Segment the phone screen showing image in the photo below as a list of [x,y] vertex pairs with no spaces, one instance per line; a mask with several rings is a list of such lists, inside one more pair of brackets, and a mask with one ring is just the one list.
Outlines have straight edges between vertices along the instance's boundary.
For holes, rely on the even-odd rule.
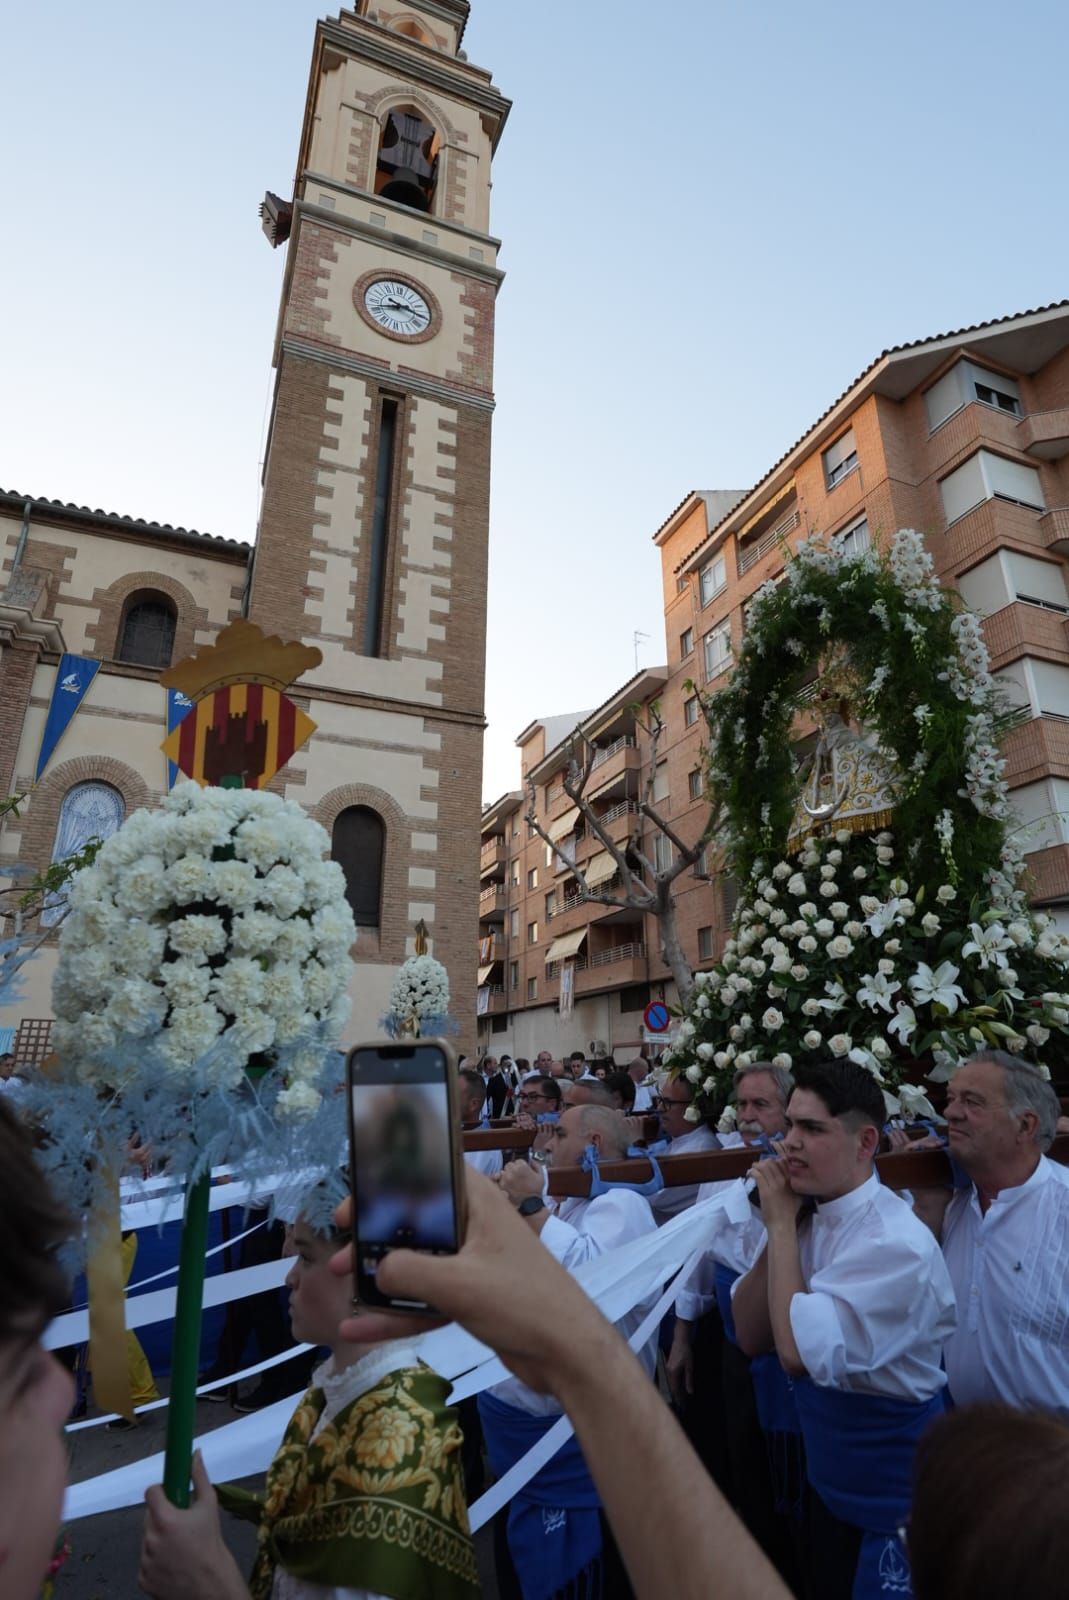
[[449,1091],[449,1063],[441,1046],[427,1042],[403,1046],[359,1047],[350,1056],[349,1086],[354,1214],[354,1255],[358,1298],[366,1303],[395,1304],[374,1288],[379,1261],[392,1249],[405,1248],[438,1254],[456,1252],[460,1243],[455,1190],[453,1113]]

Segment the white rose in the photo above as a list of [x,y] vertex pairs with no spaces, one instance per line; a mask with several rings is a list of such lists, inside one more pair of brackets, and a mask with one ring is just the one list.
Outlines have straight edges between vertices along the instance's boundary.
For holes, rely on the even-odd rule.
[[849,829],[837,829],[834,835],[837,844],[842,845],[846,845],[851,842],[852,834]]
[[[710,1042],[702,1042],[697,1046],[696,1053],[699,1059],[706,1062],[714,1058],[715,1048]],[[696,1079],[691,1081],[697,1081]]]
[[877,860],[880,865],[889,865],[893,859],[893,852],[890,848],[884,847],[878,847],[876,852]]
[[863,937],[865,933],[865,929],[863,924],[857,921],[850,920],[845,923],[842,931],[853,940],[857,941]]
[[900,876],[896,876],[890,880],[889,887],[891,894],[901,897],[907,893],[908,889],[908,882]]
[[943,904],[947,904],[954,900],[957,892],[955,887],[944,884],[937,889],[936,893],[936,897],[939,902]]
[[794,964],[790,970],[792,978],[799,982],[805,981],[809,975],[809,970],[804,964]]
[[808,1049],[815,1049],[820,1047],[823,1041],[822,1036],[817,1030],[809,1030],[803,1036],[803,1044]]
[[847,1056],[852,1046],[851,1036],[840,1033],[832,1036],[828,1041],[829,1048],[834,1055],[841,1058]]
[[787,921],[787,913],[780,908],[776,908],[771,912],[769,920],[773,927],[782,927]]
[[762,897],[754,901],[754,909],[760,916],[765,917],[770,915],[772,908],[770,903]]
[[901,941],[897,939],[892,939],[884,943],[884,949],[889,956],[894,956],[900,953],[901,947]]
[[1009,923],[1006,930],[1008,935],[1018,947],[1025,947],[1031,944],[1032,940],[1031,932],[1026,923],[1019,920],[1014,920]]
[[767,985],[766,992],[767,996],[772,999],[779,999],[784,995],[785,991],[780,985],[771,982]]
[[771,971],[776,974],[781,974],[789,971],[792,965],[792,961],[789,953],[783,952],[776,955],[771,964]]
[[1050,1031],[1044,1027],[1038,1024],[1032,1024],[1026,1027],[1025,1032],[1027,1037],[1032,1043],[1038,1047],[1042,1046],[1047,1042],[1050,1037]]
[[786,1052],[779,1052],[772,1057],[772,1065],[787,1071],[791,1069],[793,1062],[791,1055]]
[[860,897],[860,907],[866,916],[871,916],[878,912],[881,906],[881,901],[876,897],[869,895],[864,895]]
[[807,934],[801,937],[798,942],[799,948],[804,954],[811,954],[817,951],[818,947],[818,940],[811,935]]
[[862,866],[856,866],[852,872],[852,876],[855,881],[863,881],[868,875],[867,869]]
[[820,1002],[815,999],[811,998],[804,1001],[801,1008],[804,1014],[809,1017],[816,1017],[820,1016],[822,1009]]
[[829,900],[834,899],[840,892],[836,882],[832,880],[828,880],[821,883],[819,887],[819,892],[822,897]]
[[941,928],[941,921],[939,917],[932,912],[928,912],[921,918],[921,925],[925,934],[929,936],[933,935]]
[[880,1060],[885,1060],[889,1058],[891,1053],[890,1047],[887,1042],[883,1037],[875,1037],[870,1041],[869,1046],[870,1052]]
[[1001,987],[1008,988],[1014,987],[1017,982],[1018,976],[1017,971],[1009,966],[1000,970],[998,974],[998,982]]
[[703,1075],[700,1066],[693,1064],[686,1069],[685,1076],[687,1080],[693,1084],[699,1083]]
[[853,942],[844,935],[839,935],[829,941],[827,948],[828,954],[834,959],[843,959],[850,955],[853,949]]
[[812,918],[817,916],[818,912],[817,905],[811,901],[807,901],[799,906],[800,915],[806,918]]
[[885,958],[881,958],[877,964],[877,968],[880,973],[887,975],[892,974],[895,969],[895,964],[893,960]]
[[772,877],[778,881],[780,881],[790,876],[792,870],[790,864],[785,861],[780,861],[773,869]]
[[835,927],[833,922],[825,918],[816,922],[814,931],[820,937],[824,939],[831,938],[835,932]]
[[828,907],[831,917],[839,921],[845,920],[849,914],[849,909],[848,904],[842,901],[835,901]]
[[825,864],[820,867],[820,878],[826,881],[832,881],[835,877],[835,871],[834,866]]
[[735,987],[741,994],[746,994],[752,991],[753,985],[752,981],[748,978],[744,976],[736,975],[735,980]]
[[799,873],[795,873],[790,879],[787,885],[788,892],[794,896],[799,898],[807,892],[807,886],[806,881],[803,875]]
[[728,1066],[733,1058],[733,1053],[729,1054],[727,1050],[721,1050],[716,1052],[714,1059],[715,1065],[722,1070]]
[[915,910],[915,905],[913,900],[908,898],[903,898],[899,900],[899,912],[904,917],[912,916]]
[[773,1007],[769,1007],[763,1014],[761,1020],[761,1025],[766,1032],[776,1031],[783,1025],[784,1019],[782,1013]]
[[889,846],[893,844],[893,835],[887,831],[881,831],[876,837],[877,846]]
[[725,984],[721,989],[720,994],[720,999],[725,1006],[730,1008],[735,1004],[737,997],[737,990],[729,984]]

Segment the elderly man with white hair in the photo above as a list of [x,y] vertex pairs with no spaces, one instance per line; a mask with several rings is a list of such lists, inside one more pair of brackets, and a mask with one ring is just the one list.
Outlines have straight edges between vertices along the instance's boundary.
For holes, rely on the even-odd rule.
[[945,1112],[950,1154],[971,1180],[967,1187],[937,1196],[936,1215],[931,1216],[930,1191],[918,1196],[918,1207],[940,1237],[958,1305],[958,1327],[946,1344],[945,1357],[950,1394],[957,1405],[997,1400],[1015,1407],[1040,1409],[1069,1418],[1069,1171],[1045,1155],[1055,1136],[1060,1106],[1051,1085],[1034,1065],[999,1050],[977,1052],[950,1079]]

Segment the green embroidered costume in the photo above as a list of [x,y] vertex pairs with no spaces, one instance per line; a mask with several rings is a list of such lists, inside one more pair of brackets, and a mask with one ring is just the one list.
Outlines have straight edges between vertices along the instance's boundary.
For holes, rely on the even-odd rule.
[[249,1583],[252,1600],[269,1600],[276,1565],[305,1582],[328,1586],[365,1588],[399,1600],[478,1600],[480,1590],[467,1517],[460,1461],[461,1434],[453,1409],[444,1404],[448,1385],[425,1366],[408,1366],[390,1373],[343,1407],[312,1437],[325,1405],[324,1389],[312,1386],[299,1404],[268,1472],[264,1495],[222,1485],[218,1495],[225,1508],[259,1523],[259,1551]]

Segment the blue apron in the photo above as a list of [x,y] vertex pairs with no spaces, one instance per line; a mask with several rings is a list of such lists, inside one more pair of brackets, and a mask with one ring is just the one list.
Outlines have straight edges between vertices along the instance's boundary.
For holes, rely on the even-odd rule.
[[852,1600],[908,1600],[913,1595],[908,1561],[896,1530],[908,1520],[911,1499],[913,1457],[920,1437],[945,1408],[942,1390],[925,1403],[822,1387],[803,1377],[794,1380],[793,1393],[805,1441],[809,1481],[835,1517],[862,1530],[863,1536],[854,1583]]
[[[508,1545],[525,1600],[547,1600],[584,1576],[597,1577],[602,1550],[600,1500],[574,1434],[514,1497],[508,1511]],[[537,1416],[507,1404],[488,1392],[478,1394],[478,1406],[490,1465],[499,1479],[559,1420],[559,1415]],[[586,1592],[597,1592],[598,1583],[589,1584]]]

